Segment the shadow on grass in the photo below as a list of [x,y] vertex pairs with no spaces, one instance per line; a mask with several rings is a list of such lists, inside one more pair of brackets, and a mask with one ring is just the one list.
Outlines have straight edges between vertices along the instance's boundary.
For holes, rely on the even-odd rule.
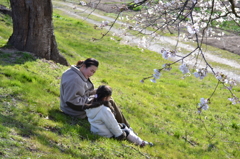
[[[62,129],[65,129],[69,127],[69,125],[75,129],[77,129],[79,134],[80,140],[89,140],[88,136],[92,135],[89,128],[90,124],[89,124],[87,119],[80,119],[66,115],[58,110],[49,110],[49,120],[62,123],[63,126],[61,128],[59,127],[38,126],[38,124],[34,124],[38,122],[39,118],[34,118],[34,116],[40,114],[34,113],[29,113],[28,115],[24,115],[24,113],[20,114],[15,112],[6,113],[4,116],[3,113],[0,113],[0,124],[2,125],[0,128],[2,135],[0,136],[0,140],[5,140],[11,142],[10,140],[16,140],[10,136],[20,136],[25,139],[36,140],[40,143],[50,148],[58,149],[59,152],[80,158],[88,158],[88,156],[78,153],[73,149],[68,147],[73,147],[57,141],[50,137],[46,135],[46,131],[50,131],[56,135],[60,138],[67,134],[71,136],[71,132],[65,132],[63,135]],[[23,143],[25,144],[20,144],[19,149],[25,149],[26,151],[21,153],[27,155],[29,150],[29,153],[35,152],[38,153],[38,151],[42,153],[42,150],[38,150],[37,148],[33,149],[28,143]],[[5,156],[8,152],[5,151],[11,151],[11,147],[15,145],[10,144],[11,146],[4,147],[0,148],[0,158]],[[99,137],[95,135],[90,140],[97,140]],[[3,133],[8,134],[4,136]],[[0,142],[0,145],[4,144]],[[79,130],[84,130],[82,132]],[[28,140],[23,140],[26,142]]]
[[0,63],[2,66],[9,65],[22,64],[28,61],[35,61],[37,59],[33,54],[26,52],[19,51],[14,49],[10,49],[3,47],[1,48],[0,49]]
[[100,138],[101,137],[97,135],[93,135],[90,131],[90,124],[87,119],[87,118],[82,119],[68,115],[64,113],[57,109],[51,109],[48,114],[49,115],[49,119],[55,122],[61,123],[67,126],[78,126],[79,133],[80,137],[82,140],[89,139],[89,134],[91,137],[92,135],[91,140],[96,140]]
[[87,118],[82,119],[68,115],[64,113],[57,109],[51,109],[48,114],[50,119],[51,120],[60,123],[65,124],[67,126],[71,125],[72,126],[78,126],[79,132],[80,132],[79,135],[82,140],[88,140],[89,138],[89,136],[91,136],[90,139],[92,141],[97,140],[102,137],[92,134],[90,131],[90,123],[89,123]]

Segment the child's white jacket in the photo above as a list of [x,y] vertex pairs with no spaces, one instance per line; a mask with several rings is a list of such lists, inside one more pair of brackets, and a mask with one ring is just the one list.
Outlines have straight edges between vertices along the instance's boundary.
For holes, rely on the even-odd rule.
[[117,137],[121,135],[123,133],[115,117],[109,108],[103,105],[100,106],[95,108],[85,110],[89,121],[91,125],[91,131],[94,133],[98,134],[98,135],[110,138],[111,137]]

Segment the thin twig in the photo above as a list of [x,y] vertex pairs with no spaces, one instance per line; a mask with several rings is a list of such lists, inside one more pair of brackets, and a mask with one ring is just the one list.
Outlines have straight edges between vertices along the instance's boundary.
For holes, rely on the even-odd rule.
[[138,152],[140,153],[138,154],[140,154],[148,159],[151,158],[147,155],[142,153],[142,152],[135,148],[134,147],[123,144],[122,145],[124,146],[132,149]]

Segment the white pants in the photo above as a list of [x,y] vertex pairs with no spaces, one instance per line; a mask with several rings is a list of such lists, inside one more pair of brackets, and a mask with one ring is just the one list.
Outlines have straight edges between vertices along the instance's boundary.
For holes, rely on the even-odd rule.
[[129,132],[129,135],[127,136],[127,140],[137,145],[141,145],[143,141],[140,137],[139,137],[130,129],[126,126],[123,130],[122,128],[123,131],[126,130]]

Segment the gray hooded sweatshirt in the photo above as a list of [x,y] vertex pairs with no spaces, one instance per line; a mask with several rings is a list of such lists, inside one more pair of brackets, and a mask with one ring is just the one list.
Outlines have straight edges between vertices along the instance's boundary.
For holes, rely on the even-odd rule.
[[60,108],[64,113],[81,118],[85,118],[87,116],[86,115],[85,111],[78,111],[74,110],[67,105],[66,102],[69,102],[73,104],[79,106],[77,105],[81,106],[87,103],[90,99],[91,92],[94,90],[94,87],[92,83],[89,79],[86,79],[79,69],[74,66],[70,66],[72,67],[70,68],[63,73],[61,78],[60,93]]

